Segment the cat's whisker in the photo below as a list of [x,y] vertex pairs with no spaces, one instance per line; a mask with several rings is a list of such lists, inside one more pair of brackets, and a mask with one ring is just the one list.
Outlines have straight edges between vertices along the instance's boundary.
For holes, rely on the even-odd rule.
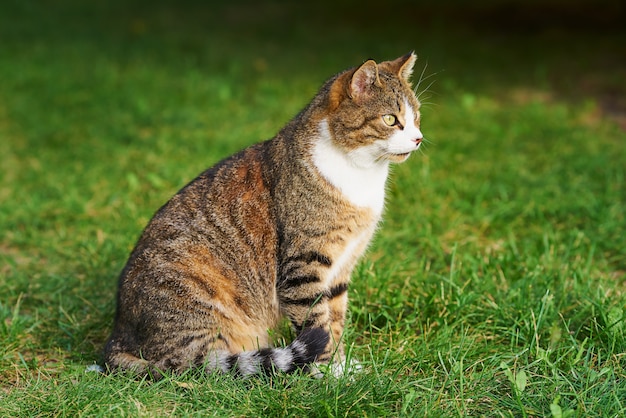
[[[416,84],[413,90],[417,95],[417,91],[419,90],[422,83],[423,82],[431,78],[436,76],[438,74],[437,72],[424,76],[425,72],[427,68],[428,64],[426,64],[423,69],[419,79]],[[428,89],[432,83],[427,87],[423,90],[428,90]]]
[[420,76],[416,84],[415,89],[419,89],[419,87],[424,79],[430,77],[428,76],[425,78],[424,75],[428,67],[428,63],[427,61],[424,65],[420,74]]
[[416,93],[417,98],[421,101],[421,99],[422,95],[428,92],[429,92],[430,88],[434,85],[437,80],[432,80],[425,89],[420,92],[421,93]]

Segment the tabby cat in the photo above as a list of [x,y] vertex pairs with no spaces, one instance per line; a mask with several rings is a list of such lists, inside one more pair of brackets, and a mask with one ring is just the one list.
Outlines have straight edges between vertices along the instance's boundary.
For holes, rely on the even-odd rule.
[[[309,105],[270,140],[252,146],[220,162],[197,177],[160,208],[144,230],[120,276],[114,329],[105,349],[105,362],[108,370],[131,370],[140,374],[159,375],[160,370],[177,372],[193,367],[245,375],[316,368],[318,364],[341,364],[345,359],[342,341],[351,271],[369,243],[382,215],[389,164],[405,161],[421,144],[419,103],[409,82],[416,56],[412,53],[391,61],[378,64],[372,60],[334,76],[325,83]],[[297,335],[294,341],[284,348],[272,348],[268,332],[286,315]]]

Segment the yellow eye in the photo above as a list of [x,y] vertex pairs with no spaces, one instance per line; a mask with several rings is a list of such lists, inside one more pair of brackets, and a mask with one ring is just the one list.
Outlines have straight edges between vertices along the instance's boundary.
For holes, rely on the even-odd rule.
[[385,124],[389,126],[393,126],[396,124],[397,120],[397,119],[394,115],[388,114],[384,115],[383,114],[382,118]]

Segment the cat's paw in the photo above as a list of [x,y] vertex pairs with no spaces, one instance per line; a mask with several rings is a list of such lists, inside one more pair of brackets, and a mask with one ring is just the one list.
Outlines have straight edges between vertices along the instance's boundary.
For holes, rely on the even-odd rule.
[[96,364],[92,364],[92,365],[87,366],[85,372],[87,373],[91,373],[95,372],[100,373],[104,373],[105,371],[105,369],[101,366]]
[[326,363],[316,363],[311,366],[311,375],[317,378],[321,378],[327,374],[336,378],[345,377],[349,377],[355,373],[360,371],[363,367],[358,360],[351,358],[352,359]]

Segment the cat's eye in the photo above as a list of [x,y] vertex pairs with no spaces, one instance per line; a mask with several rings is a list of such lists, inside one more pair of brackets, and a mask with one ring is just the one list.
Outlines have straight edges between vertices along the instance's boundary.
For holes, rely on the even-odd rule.
[[397,123],[397,119],[394,115],[390,114],[385,114],[387,115],[383,115],[382,118],[384,123],[389,126],[393,126]]

